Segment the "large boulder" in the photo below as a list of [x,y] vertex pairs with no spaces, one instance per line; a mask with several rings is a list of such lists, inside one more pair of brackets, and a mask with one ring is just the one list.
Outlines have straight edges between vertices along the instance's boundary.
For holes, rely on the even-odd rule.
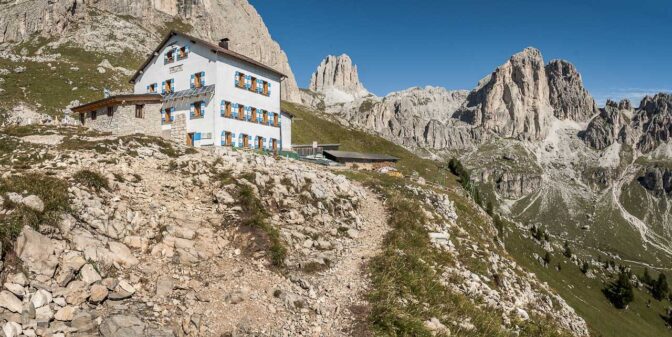
[[55,254],[56,248],[52,240],[29,227],[25,225],[16,241],[15,250],[18,256],[27,268],[34,273],[47,276],[52,277],[58,264],[58,258]]
[[143,336],[145,329],[145,324],[141,320],[134,316],[118,315],[106,318],[101,324],[99,328],[101,334],[105,337],[132,337]]

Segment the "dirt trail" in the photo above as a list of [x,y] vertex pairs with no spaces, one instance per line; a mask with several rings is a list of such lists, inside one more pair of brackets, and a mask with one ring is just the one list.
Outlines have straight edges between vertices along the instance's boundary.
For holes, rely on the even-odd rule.
[[356,242],[351,249],[349,255],[345,256],[332,268],[326,274],[323,278],[322,283],[331,296],[332,302],[337,305],[336,310],[333,314],[331,324],[323,327],[323,336],[342,336],[344,332],[353,328],[353,322],[355,318],[353,312],[366,305],[366,295],[370,281],[364,269],[367,263],[381,251],[384,236],[389,230],[387,223],[387,214],[382,201],[378,196],[367,190],[367,194],[362,203],[360,211],[364,218],[361,229],[358,235]]
[[203,312],[206,324],[215,335],[232,332],[240,336],[346,336],[361,332],[361,327],[356,327],[357,323],[366,318],[366,295],[370,282],[364,268],[369,261],[380,252],[384,236],[389,229],[387,225],[387,214],[382,201],[378,196],[367,190],[366,195],[361,201],[359,211],[363,217],[357,235],[329,269],[313,273],[291,271],[284,275],[277,271],[270,270],[262,261],[248,258],[231,253],[228,258],[219,258],[191,273],[204,276],[202,294],[210,298],[210,302],[203,302],[194,312]]

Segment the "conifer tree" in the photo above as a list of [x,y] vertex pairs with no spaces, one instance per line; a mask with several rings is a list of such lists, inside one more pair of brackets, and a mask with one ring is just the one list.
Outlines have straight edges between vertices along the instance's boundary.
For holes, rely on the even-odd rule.
[[630,303],[634,300],[634,294],[632,285],[630,281],[630,272],[625,270],[621,270],[616,281],[610,284],[610,285],[603,289],[603,292],[607,298],[611,301],[614,306],[619,309],[624,309]]
[[652,287],[652,296],[658,300],[661,300],[667,297],[669,291],[669,287],[666,278],[665,274],[661,273],[660,273],[658,278],[654,283]]

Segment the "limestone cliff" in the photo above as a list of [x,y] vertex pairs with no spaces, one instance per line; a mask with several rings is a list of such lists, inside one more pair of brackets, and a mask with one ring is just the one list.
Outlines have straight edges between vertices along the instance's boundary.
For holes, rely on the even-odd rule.
[[589,124],[585,131],[582,135],[587,144],[596,149],[601,150],[617,142],[624,142],[629,140],[629,136],[632,132],[629,126],[628,109],[629,101],[625,100],[618,103],[608,100],[603,108],[600,112]]
[[637,146],[639,150],[645,153],[652,151],[660,144],[668,142],[672,136],[672,94],[666,93],[660,93],[654,96],[647,96],[641,101],[640,106],[633,116],[633,128],[641,133]]
[[342,105],[328,106],[326,111],[338,116],[344,123],[361,128],[380,135],[390,140],[411,148],[425,148],[434,150],[453,149],[467,149],[472,147],[481,136],[480,132],[465,124],[451,118],[452,113],[465,101],[467,91],[452,91],[436,87],[416,88],[392,93],[383,98],[369,97]]
[[356,99],[366,97],[369,93],[359,80],[357,65],[353,65],[352,61],[348,55],[344,54],[339,56],[335,56],[329,55],[322,61],[312,76],[309,89],[315,92],[325,94],[325,104],[330,105],[340,103],[351,102]]
[[0,43],[15,43],[22,42],[37,36],[54,39],[68,46],[79,46],[89,50],[111,53],[118,53],[129,51],[143,57],[153,49],[168,29],[186,29],[196,36],[213,41],[226,37],[231,39],[230,48],[276,69],[289,76],[282,84],[282,99],[300,102],[300,94],[286,55],[277,42],[273,40],[262,19],[253,7],[245,0],[190,1],[184,0],[162,0],[158,1],[144,0],[135,1],[113,0],[90,1],[86,0],[55,0],[51,1],[33,0],[24,0],[10,3],[0,3]]
[[574,65],[564,60],[552,60],[546,67],[546,73],[548,77],[549,93],[550,102],[554,109],[554,115],[560,119],[568,119],[576,121],[584,121],[588,119],[599,112],[597,105],[592,97],[584,87],[581,76]]
[[526,140],[541,140],[547,133],[550,120],[553,115],[553,108],[549,99],[549,88],[543,59],[540,51],[533,48],[528,48],[512,56],[507,62],[496,69],[492,74],[480,81],[479,85],[468,95],[466,105],[458,112],[457,117],[471,124],[493,132],[498,136]]

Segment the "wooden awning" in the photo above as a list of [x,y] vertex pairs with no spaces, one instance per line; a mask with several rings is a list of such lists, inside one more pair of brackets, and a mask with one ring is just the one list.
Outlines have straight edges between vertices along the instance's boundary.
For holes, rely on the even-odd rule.
[[128,94],[124,95],[119,95],[113,96],[96,101],[88,103],[70,109],[77,113],[83,113],[92,111],[111,106],[128,105],[158,104],[162,102],[162,96],[158,94]]

